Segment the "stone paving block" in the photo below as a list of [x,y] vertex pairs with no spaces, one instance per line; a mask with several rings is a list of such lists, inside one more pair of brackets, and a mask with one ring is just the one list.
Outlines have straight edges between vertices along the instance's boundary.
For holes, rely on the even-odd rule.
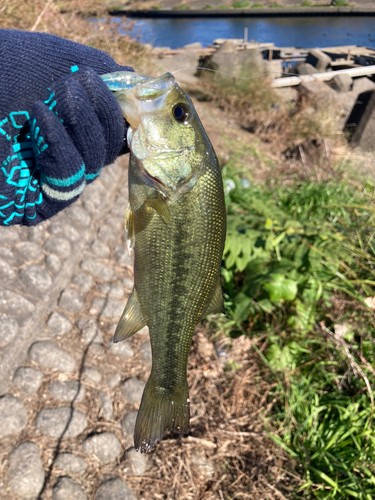
[[46,224],[46,221],[43,225],[43,223],[36,226],[28,227],[27,230],[27,237],[30,242],[39,243],[41,243],[43,239],[44,224]]
[[91,288],[93,284],[93,280],[92,276],[89,275],[84,273],[77,273],[79,274],[75,274],[72,278],[72,283],[76,285],[82,293],[87,293]]
[[29,301],[22,296],[10,290],[4,289],[0,284],[0,314],[4,314],[14,318],[21,322],[27,318],[29,318],[34,311],[36,307]]
[[99,284],[97,288],[99,292],[104,294],[108,296],[109,298],[122,299],[124,296],[124,289],[121,285],[117,284],[109,284],[105,283],[103,284]]
[[125,222],[124,221],[124,216],[122,217],[112,217],[114,216],[107,218],[104,222],[113,229],[115,233],[120,233],[124,231]]
[[38,244],[31,242],[21,242],[12,247],[15,254],[22,258],[24,262],[38,262],[42,259],[44,255],[42,250]]
[[110,390],[114,389],[121,381],[121,375],[118,373],[114,373],[116,374],[109,375],[106,382]]
[[112,420],[113,416],[113,404],[111,399],[110,396],[105,393],[101,391],[100,390],[98,394],[99,396],[99,400],[103,417],[104,419],[108,421]]
[[38,446],[34,442],[25,441],[18,446],[11,454],[9,458],[9,484],[14,494],[18,495],[24,499],[34,498],[38,496],[43,487],[45,475]]
[[99,315],[103,318],[109,319],[120,318],[124,309],[124,303],[115,299],[109,298],[103,299],[99,298],[95,298],[92,303],[90,310],[90,314]]
[[116,245],[118,240],[117,236],[110,226],[106,225],[102,225],[104,226],[101,226],[98,232],[98,236],[99,240],[100,240],[112,246],[112,247]]
[[123,359],[130,359],[134,354],[134,352],[129,342],[125,340],[123,341],[114,343],[111,340],[108,346],[111,352],[117,356],[118,356]]
[[18,333],[18,326],[17,322],[13,319],[5,316],[0,316],[0,347],[6,346],[8,344],[15,338]]
[[56,438],[62,438],[75,437],[84,431],[87,426],[87,422],[85,413],[69,406],[70,407],[50,408],[42,409],[38,414],[34,425],[40,430],[40,432],[44,435]]
[[[13,252],[8,248],[1,246],[0,247],[0,258],[4,261],[13,266],[15,266],[17,261],[17,260]],[[3,243],[1,240],[0,238],[1,243]]]
[[60,453],[57,457],[54,463],[54,467],[65,473],[78,474],[83,474],[86,470],[88,466],[86,462],[81,458],[73,454],[69,453]]
[[72,356],[55,344],[49,341],[40,341],[35,343],[30,347],[29,354],[30,359],[44,367],[64,372],[72,372],[75,368],[75,362]]
[[70,224],[66,224],[62,222],[57,221],[50,224],[48,228],[48,232],[52,235],[58,237],[67,238],[71,242],[75,242],[81,239],[82,237],[78,231]]
[[127,277],[123,277],[121,280],[121,282],[127,290],[132,290],[134,286],[134,282],[131,278]]
[[13,227],[0,227],[0,240],[2,244],[7,244],[11,245],[16,243],[19,239],[19,234],[18,236],[17,229],[19,228]]
[[91,218],[87,211],[85,210],[81,207],[78,205],[75,204],[71,205],[65,209],[65,213],[71,220],[73,222],[79,226],[83,227],[87,227],[89,226],[91,222]]
[[45,263],[46,267],[51,273],[55,275],[60,271],[61,267],[61,262],[58,256],[54,254],[50,254],[45,257]]
[[135,476],[142,476],[146,472],[149,467],[149,461],[148,456],[144,453],[140,453],[135,450],[133,446],[126,452],[126,456],[131,464],[131,470],[129,471],[127,467],[124,472],[133,472]]
[[71,252],[71,245],[68,239],[62,238],[49,238],[44,245],[44,251],[55,254],[62,260],[66,259],[70,256]]
[[133,377],[126,380],[123,385],[123,393],[126,399],[131,402],[135,403],[141,401],[142,396],[145,385],[145,382]]
[[53,312],[50,316],[47,322],[47,326],[49,330],[53,335],[58,336],[64,335],[72,330],[73,326],[70,320],[66,316],[61,313]]
[[20,270],[20,278],[27,288],[26,290],[28,294],[32,295],[43,296],[49,291],[52,285],[52,280],[48,272],[44,268],[36,264],[27,266]]
[[107,463],[112,461],[116,459],[120,454],[122,450],[121,443],[113,433],[109,432],[104,432],[99,434],[95,434],[89,437],[83,442],[82,447],[83,451],[91,456],[93,455],[97,457],[99,461],[103,463]]
[[86,382],[96,385],[100,383],[102,379],[102,374],[96,369],[92,367],[86,366],[88,367],[84,367],[82,374],[82,380]]
[[79,484],[69,477],[60,477],[57,481],[53,488],[52,493],[52,500],[86,500],[87,498]]
[[129,487],[120,478],[116,477],[104,481],[99,487],[97,491],[95,496],[95,500],[136,500],[136,497]]
[[59,306],[69,312],[74,313],[81,312],[84,307],[84,299],[80,293],[73,289],[68,288],[63,291],[60,297],[59,302]]
[[152,362],[152,354],[151,343],[148,341],[141,345],[140,350],[142,358],[145,362],[151,364]]
[[114,279],[115,275],[113,269],[102,263],[96,260],[92,259],[86,259],[81,262],[81,269],[104,281],[110,281]]
[[16,372],[13,379],[13,383],[21,389],[25,394],[30,395],[34,394],[39,388],[43,378],[43,373],[36,369],[29,367],[20,367]]
[[95,343],[90,344],[88,349],[88,353],[93,357],[96,358],[100,358],[104,356],[105,354],[105,350],[103,344],[98,343],[94,342]]
[[84,324],[81,331],[81,338],[82,342],[86,345],[94,343],[98,343],[101,344],[103,340],[102,334],[97,325],[96,321],[91,319],[88,319]]
[[49,385],[49,391],[55,399],[62,401],[75,402],[80,402],[84,399],[85,395],[85,389],[83,385],[78,381],[71,380],[73,381],[56,381]]
[[92,253],[93,252],[96,256],[97,257],[107,259],[110,255],[110,250],[109,246],[105,243],[99,240],[95,240],[91,246]]
[[26,427],[27,421],[27,413],[25,408],[21,401],[20,401],[15,397],[10,395],[6,395],[0,398],[0,437],[4,437],[12,434],[16,434],[22,431]]
[[133,266],[133,260],[125,246],[121,245],[122,246],[117,246],[114,251],[114,257],[117,262],[123,265]]
[[1,282],[9,282],[15,279],[17,275],[16,274],[11,265],[2,259],[0,257],[0,278]]

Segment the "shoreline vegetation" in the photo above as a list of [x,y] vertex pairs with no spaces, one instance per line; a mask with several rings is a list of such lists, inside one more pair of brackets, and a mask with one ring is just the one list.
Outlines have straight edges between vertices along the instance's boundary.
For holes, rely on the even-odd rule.
[[127,15],[157,17],[178,17],[209,16],[216,17],[240,15],[251,16],[291,16],[304,15],[308,16],[325,15],[375,15],[375,8],[373,2],[366,0],[349,1],[345,0],[336,0],[332,3],[328,0],[280,0],[276,1],[268,0],[257,2],[249,0],[151,0],[129,0],[124,2],[110,1],[107,5],[110,15]]
[[[325,99],[317,99],[315,93],[273,89],[269,78],[242,80],[193,71],[176,74],[191,95],[223,167],[223,173],[228,216],[228,234],[221,273],[227,317],[213,317],[197,329],[189,359],[189,384],[194,411],[189,438],[163,440],[149,457],[150,469],[138,478],[128,474],[121,463],[101,468],[99,474],[116,474],[125,479],[143,499],[216,500],[249,499],[368,500],[375,497],[374,389],[375,385],[375,157],[349,145],[329,102],[336,89],[327,87]],[[0,27],[47,32],[106,51],[121,64],[133,64],[138,72],[156,74],[196,65],[197,55],[192,49],[168,57],[132,39],[132,22],[128,23],[128,31],[122,35],[107,14],[113,4],[95,0],[56,0],[47,4],[45,0],[8,0],[0,10]],[[222,63],[237,64],[232,52],[222,52]],[[51,490],[60,473],[53,469],[47,488]],[[253,51],[253,65],[259,64],[257,75],[265,61]],[[81,483],[89,497],[91,490],[87,477]],[[172,10],[182,0],[167,0]],[[99,21],[92,23],[88,17],[94,12]],[[80,447],[79,441],[70,445]]]

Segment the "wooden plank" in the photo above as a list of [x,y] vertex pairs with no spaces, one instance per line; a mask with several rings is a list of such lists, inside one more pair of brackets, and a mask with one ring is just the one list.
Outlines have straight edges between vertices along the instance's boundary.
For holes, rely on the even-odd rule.
[[288,77],[275,79],[272,83],[271,86],[275,88],[294,86],[298,85],[303,82],[323,81],[327,81],[331,80],[335,76],[341,74],[346,74],[352,77],[369,76],[375,74],[375,65],[371,65],[373,66],[360,67],[334,71],[322,73],[317,73],[313,75],[301,75],[298,77]]

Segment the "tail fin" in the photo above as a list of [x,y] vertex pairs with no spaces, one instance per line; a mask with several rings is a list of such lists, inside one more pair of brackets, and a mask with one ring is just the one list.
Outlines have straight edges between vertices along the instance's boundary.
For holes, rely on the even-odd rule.
[[187,382],[184,386],[176,387],[173,392],[161,391],[150,377],[146,384],[136,422],[134,436],[134,446],[137,451],[145,452],[153,450],[155,446],[163,437],[168,430],[181,434],[186,434],[189,429],[189,420],[190,416],[189,407],[189,399]]

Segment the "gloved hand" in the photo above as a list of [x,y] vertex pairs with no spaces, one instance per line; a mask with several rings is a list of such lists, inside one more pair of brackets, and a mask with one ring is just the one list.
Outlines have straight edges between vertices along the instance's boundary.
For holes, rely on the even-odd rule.
[[112,163],[120,152],[126,152],[126,124],[117,101],[100,78],[100,74],[118,71],[131,71],[130,67],[121,67],[103,52],[47,34],[0,30],[0,73],[1,77],[0,108],[0,225],[22,224],[33,225],[54,215],[78,198],[85,186],[98,176],[103,166]]

